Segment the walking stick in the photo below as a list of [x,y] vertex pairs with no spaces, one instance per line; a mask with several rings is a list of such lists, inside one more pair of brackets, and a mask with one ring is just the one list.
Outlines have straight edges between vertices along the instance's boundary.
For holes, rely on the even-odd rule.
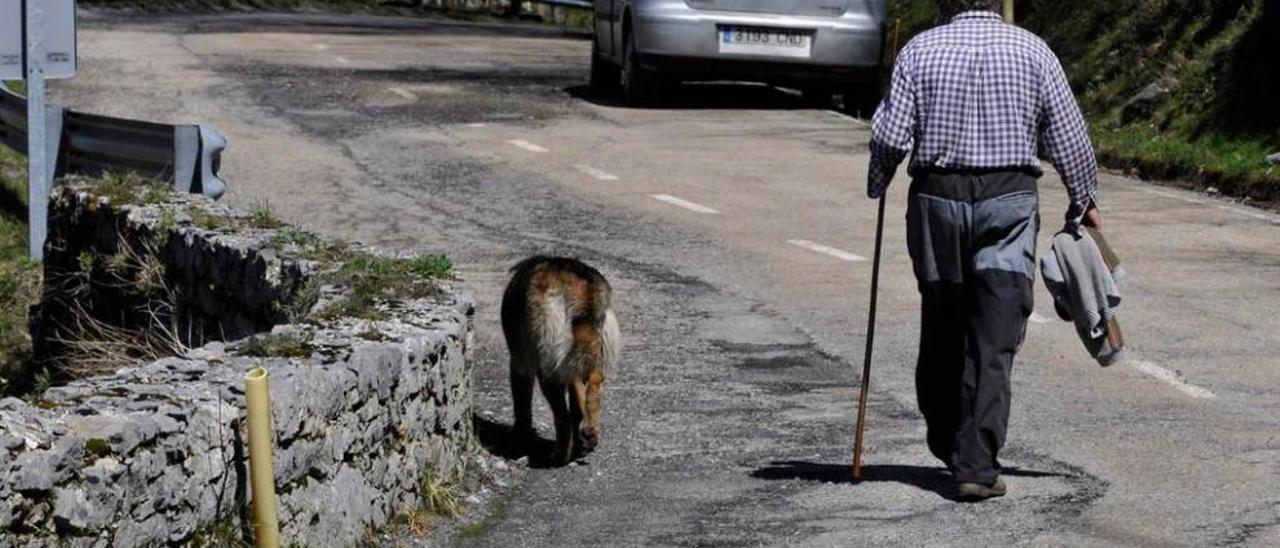
[[867,408],[875,326],[881,253],[886,196],[883,195],[879,198],[875,247],[874,253],[870,303],[868,317],[868,326],[860,393],[856,428],[853,467],[853,478],[858,481],[862,478],[861,465],[866,413]]
[[[861,466],[869,385],[875,328],[879,276],[883,235],[883,229],[887,192],[879,198],[874,253],[867,335],[855,433],[855,440],[852,471],[853,479],[858,480],[862,479]],[[893,37],[893,56],[890,63],[895,62],[899,44],[900,19],[896,19]]]

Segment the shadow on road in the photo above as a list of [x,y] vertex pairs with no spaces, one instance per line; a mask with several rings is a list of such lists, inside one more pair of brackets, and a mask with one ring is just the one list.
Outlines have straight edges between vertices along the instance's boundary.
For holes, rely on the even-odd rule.
[[[638,108],[661,110],[711,109],[722,110],[792,110],[830,108],[829,106],[816,105],[797,95],[772,86],[751,84],[713,83],[683,84],[665,91],[650,105]],[[569,96],[600,106],[618,108],[628,107],[624,98],[619,94],[601,94],[584,85],[570,86],[564,90]]]
[[[827,464],[802,461],[772,461],[769,466],[759,468],[751,472],[751,477],[767,480],[799,480],[838,483],[890,482],[905,484],[934,493],[947,500],[956,501],[954,482],[945,468],[903,465],[873,465],[863,466],[863,480],[856,481],[851,478],[851,466],[847,464]],[[1055,477],[1070,478],[1075,476],[1064,474],[1006,467],[1002,471],[1002,475],[1016,477]]]
[[554,442],[540,437],[526,439],[513,433],[510,425],[477,416],[473,418],[473,426],[477,438],[483,447],[491,454],[510,460],[514,460],[528,456],[530,468],[552,468],[563,466],[551,463],[549,457],[554,449]]

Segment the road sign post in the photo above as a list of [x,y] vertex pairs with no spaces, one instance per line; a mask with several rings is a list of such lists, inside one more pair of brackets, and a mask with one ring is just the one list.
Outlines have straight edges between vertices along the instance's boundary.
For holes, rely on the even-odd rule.
[[47,232],[47,204],[51,178],[55,169],[48,154],[50,139],[59,139],[58,135],[49,136],[47,130],[45,100],[45,80],[49,78],[70,78],[77,71],[75,5],[74,0],[0,0],[0,80],[25,80],[27,89],[27,133],[29,233],[30,254],[32,259],[41,261]]
[[29,230],[30,255],[33,261],[43,260],[43,245],[46,240],[48,225],[48,166],[46,160],[46,137],[44,100],[45,90],[45,73],[44,68],[46,59],[44,38],[45,24],[43,0],[25,0],[25,79],[27,86],[27,134]]

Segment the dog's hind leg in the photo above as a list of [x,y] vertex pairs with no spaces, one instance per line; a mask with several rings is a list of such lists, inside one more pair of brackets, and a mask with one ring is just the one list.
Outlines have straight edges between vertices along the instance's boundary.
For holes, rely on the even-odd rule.
[[532,421],[532,399],[534,378],[513,360],[510,375],[510,382],[513,405],[513,424],[512,431],[514,440],[522,443],[532,440],[536,437]]
[[567,387],[557,379],[543,378],[539,382],[542,391],[554,415],[556,435],[555,448],[551,457],[551,464],[556,466],[568,464],[572,457],[573,432],[574,428],[567,400]]

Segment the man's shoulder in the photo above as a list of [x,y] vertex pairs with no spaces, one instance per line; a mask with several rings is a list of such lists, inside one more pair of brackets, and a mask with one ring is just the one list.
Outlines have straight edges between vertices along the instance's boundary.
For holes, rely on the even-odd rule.
[[1026,53],[1045,60],[1051,59],[1056,61],[1057,57],[1043,39],[1031,32],[1017,26],[1000,23],[980,26],[957,24],[944,24],[924,31],[909,41],[902,51],[903,56],[941,48],[1000,46],[1022,51]]

